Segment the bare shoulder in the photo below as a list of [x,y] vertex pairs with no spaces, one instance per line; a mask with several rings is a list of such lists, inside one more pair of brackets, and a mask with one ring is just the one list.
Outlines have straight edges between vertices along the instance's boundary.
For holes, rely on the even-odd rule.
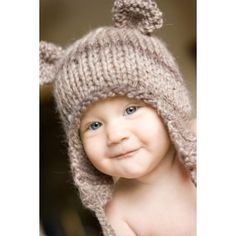
[[124,206],[121,204],[119,202],[116,198],[115,200],[113,200],[106,205],[105,212],[108,220],[111,225],[115,231],[117,236],[124,236],[122,235],[131,236],[136,236],[136,234],[125,219],[125,216],[123,215],[124,211]]

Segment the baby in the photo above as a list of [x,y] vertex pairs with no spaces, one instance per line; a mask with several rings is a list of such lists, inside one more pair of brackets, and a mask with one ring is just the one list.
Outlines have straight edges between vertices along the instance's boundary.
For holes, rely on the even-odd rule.
[[115,0],[113,10],[113,18],[115,26],[99,28],[91,32],[65,49],[59,47],[53,44],[44,42],[40,42],[40,84],[53,83],[56,103],[62,119],[68,142],[68,147],[72,173],[83,204],[95,213],[101,225],[104,235],[133,236],[165,235],[172,236],[189,236],[196,235],[195,229],[196,165],[196,135],[191,129],[191,108],[187,90],[177,66],[171,54],[158,38],[151,36],[152,32],[162,26],[162,14],[153,0]]
[[186,171],[178,160],[176,151],[169,137],[168,132],[164,124],[155,109],[141,101],[124,97],[115,97],[99,101],[91,105],[87,110],[83,116],[80,127],[80,134],[85,151],[92,164],[101,172],[111,176],[121,177],[115,185],[112,199],[106,206],[106,213],[109,221],[118,235],[188,235],[195,235],[195,189]]

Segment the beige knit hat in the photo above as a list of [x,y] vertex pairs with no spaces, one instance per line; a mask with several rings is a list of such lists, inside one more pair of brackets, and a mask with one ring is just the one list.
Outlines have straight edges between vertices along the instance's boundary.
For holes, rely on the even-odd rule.
[[55,100],[63,122],[69,146],[69,154],[72,172],[75,184],[78,188],[82,202],[86,207],[94,211],[102,227],[104,235],[116,235],[105,217],[104,206],[111,197],[114,183],[111,177],[104,174],[95,169],[88,159],[84,151],[79,134],[80,120],[81,113],[92,103],[98,100],[119,95],[124,95],[131,98],[140,99],[154,107],[158,111],[166,126],[172,141],[179,154],[180,160],[189,172],[194,184],[196,184],[196,138],[190,130],[191,112],[191,107],[188,94],[182,78],[174,59],[163,43],[157,38],[150,35],[154,30],[162,27],[162,14],[153,0],[115,0],[113,10],[114,27],[101,27],[91,32],[65,49],[50,43],[40,42],[40,84],[53,83]]

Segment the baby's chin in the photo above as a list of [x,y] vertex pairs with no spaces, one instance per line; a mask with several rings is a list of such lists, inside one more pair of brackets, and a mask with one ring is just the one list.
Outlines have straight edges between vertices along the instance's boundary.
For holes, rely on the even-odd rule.
[[135,179],[140,178],[146,175],[147,173],[147,171],[143,168],[131,168],[129,169],[124,169],[121,171],[116,171],[116,173],[111,173],[108,171],[103,171],[99,170],[103,173],[107,175],[112,177],[114,181],[115,180],[118,180],[119,178],[130,179]]
[[148,174],[149,173],[147,169],[143,166],[139,166],[141,167],[133,167],[129,169],[123,170],[122,174],[121,172],[119,176],[119,177],[127,179],[136,179],[141,178]]

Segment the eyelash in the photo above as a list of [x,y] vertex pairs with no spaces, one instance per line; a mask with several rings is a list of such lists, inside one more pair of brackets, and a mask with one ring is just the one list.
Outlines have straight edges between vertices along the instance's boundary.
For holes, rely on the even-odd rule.
[[[131,115],[137,111],[140,107],[141,106],[132,105],[134,106],[130,106],[127,108],[125,110],[126,115]],[[101,127],[102,125],[102,123],[97,121],[95,122],[93,122],[88,125],[87,130],[95,130]],[[94,129],[91,127],[96,124],[97,126],[99,123],[100,126]],[[131,108],[136,108],[130,113],[128,113],[128,109],[130,109]]]

